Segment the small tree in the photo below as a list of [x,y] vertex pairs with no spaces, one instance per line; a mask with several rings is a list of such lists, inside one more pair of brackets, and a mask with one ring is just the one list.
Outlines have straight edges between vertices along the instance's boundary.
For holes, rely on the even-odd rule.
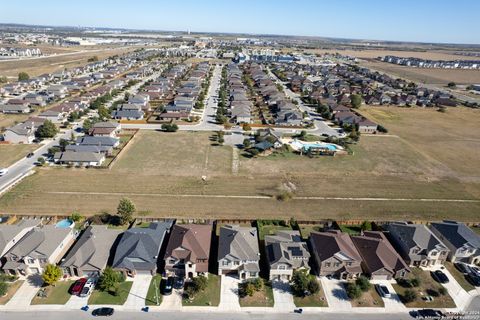
[[63,273],[60,267],[56,265],[51,264],[47,264],[45,268],[42,275],[42,278],[45,284],[50,285],[54,285],[63,275]]
[[404,302],[407,303],[409,303],[415,301],[417,299],[417,295],[416,292],[410,289],[407,289],[404,293],[402,297]]
[[114,292],[116,287],[118,287],[118,286],[121,281],[121,277],[119,273],[115,271],[110,267],[106,267],[99,280],[99,287],[101,291],[107,291]]
[[242,125],[242,127],[244,131],[251,131],[252,129],[250,125],[246,123]]
[[443,296],[447,295],[448,294],[448,290],[444,287],[443,286],[438,288],[438,293]]
[[355,282],[358,287],[364,292],[366,292],[371,288],[371,284],[368,278],[364,276],[360,276]]
[[83,218],[81,214],[79,212],[75,211],[71,214],[70,219],[74,222],[78,222],[82,220]]
[[421,283],[421,280],[418,278],[415,278],[411,279],[410,283],[412,287],[419,287]]
[[253,284],[256,291],[260,291],[263,290],[264,286],[264,280],[261,278],[259,277],[252,280],[252,284]]
[[133,216],[136,210],[136,208],[134,204],[130,199],[126,198],[122,198],[119,203],[119,204],[117,208],[117,215],[120,217],[120,221],[122,225],[124,225],[131,222],[133,218]]
[[18,75],[18,81],[25,81],[30,79],[30,77],[28,73],[24,72],[20,72]]
[[320,291],[320,287],[319,283],[315,277],[311,277],[311,279],[309,280],[307,288],[310,293],[311,294],[313,295],[318,293]]
[[353,300],[355,299],[359,299],[362,295],[362,291],[360,287],[354,283],[348,283],[347,286],[346,290],[347,294],[348,297]]
[[251,143],[250,139],[246,138],[245,140],[244,138],[243,144],[244,148],[248,149],[249,148],[251,147]]
[[362,100],[361,96],[357,94],[354,94],[350,96],[352,108],[358,109],[361,105],[362,104]]
[[37,160],[39,166],[44,166],[46,162],[44,157],[39,157]]
[[453,89],[456,88],[456,83],[454,82],[449,82],[447,85],[448,87]]
[[8,290],[9,286],[7,283],[2,281],[1,283],[0,281],[0,297],[2,297],[6,295]]
[[199,275],[192,280],[194,288],[198,292],[204,291],[207,288],[208,280],[205,276],[201,275]]
[[58,129],[52,121],[48,120],[47,120],[38,128],[37,133],[38,137],[43,138],[53,138],[59,131]]
[[293,272],[291,283],[291,287],[293,291],[293,293],[297,296],[304,296],[305,294],[308,290],[309,279],[308,274],[306,270],[297,270]]
[[251,297],[252,296],[253,296],[256,291],[254,284],[250,282],[249,282],[245,284],[245,294]]

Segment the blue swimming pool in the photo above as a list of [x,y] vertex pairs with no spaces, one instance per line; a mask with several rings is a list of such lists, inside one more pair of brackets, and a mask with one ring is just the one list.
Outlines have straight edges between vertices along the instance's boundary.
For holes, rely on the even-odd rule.
[[71,228],[73,223],[74,222],[69,219],[66,219],[59,221],[56,225],[57,228]]
[[325,148],[331,151],[336,151],[338,147],[332,144],[322,143],[321,144],[313,143],[311,144],[304,144],[303,147],[305,151],[307,151],[311,148]]

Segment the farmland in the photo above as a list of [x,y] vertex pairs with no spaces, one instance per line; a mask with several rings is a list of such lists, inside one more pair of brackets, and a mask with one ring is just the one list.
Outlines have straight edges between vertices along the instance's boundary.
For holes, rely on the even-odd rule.
[[[352,147],[355,155],[342,157],[326,157],[315,159],[291,155],[252,159],[241,157],[238,173],[232,173],[232,148],[227,146],[217,146],[209,139],[213,133],[185,132],[170,134],[152,131],[141,131],[124,154],[117,161],[110,170],[42,168],[0,199],[0,212],[26,214],[69,214],[75,209],[87,215],[105,211],[114,212],[120,198],[126,196],[135,202],[139,211],[152,216],[231,218],[270,218],[294,216],[299,219],[349,218],[394,219],[436,219],[448,217],[453,211],[460,220],[475,220],[480,206],[480,177],[474,159],[480,158],[478,144],[479,130],[474,121],[477,111],[465,109],[449,109],[445,115],[432,110],[380,108],[363,110],[390,130],[391,136],[364,136],[359,144]],[[287,202],[275,199],[287,183],[295,187],[294,198]],[[464,161],[456,161],[455,151],[461,153]]]

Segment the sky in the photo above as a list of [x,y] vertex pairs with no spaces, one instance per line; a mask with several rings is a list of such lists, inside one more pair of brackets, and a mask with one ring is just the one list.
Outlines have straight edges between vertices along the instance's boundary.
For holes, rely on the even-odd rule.
[[56,0],[0,0],[0,22],[60,26],[105,27],[172,31],[217,32],[260,34],[296,35],[359,39],[423,42],[480,44],[480,0],[329,0],[243,0],[239,1],[223,0],[180,0],[84,0],[78,1]]

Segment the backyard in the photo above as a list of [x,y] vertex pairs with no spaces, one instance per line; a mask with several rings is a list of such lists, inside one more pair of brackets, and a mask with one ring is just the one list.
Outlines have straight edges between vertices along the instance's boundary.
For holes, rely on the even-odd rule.
[[[282,218],[287,220],[294,216],[297,220],[320,219],[377,219],[381,218],[435,220],[448,217],[454,211],[458,220],[472,221],[480,208],[480,177],[474,161],[480,157],[478,145],[478,129],[472,120],[476,115],[473,110],[460,109],[443,114],[428,110],[385,109],[382,113],[369,110],[364,111],[391,130],[391,134],[403,137],[364,136],[359,144],[352,147],[354,156],[313,158],[297,157],[240,158],[238,173],[232,173],[232,149],[228,146],[215,146],[209,139],[213,133],[201,132],[182,132],[169,134],[153,131],[140,131],[125,151],[109,170],[68,169],[64,168],[41,168],[0,199],[0,213],[31,214],[49,214],[53,212],[71,213],[74,209],[85,215],[92,215],[103,211],[114,212],[120,198],[128,197],[134,201],[138,210],[157,216],[247,219],[258,218],[271,219]],[[459,161],[451,152],[440,152],[430,145],[440,145],[443,138],[445,151],[454,151],[455,145],[465,161]],[[286,187],[294,189],[291,199],[276,200]],[[434,130],[420,130],[420,119],[431,122]],[[458,134],[450,127],[460,127]],[[448,117],[449,122],[438,118]]]

